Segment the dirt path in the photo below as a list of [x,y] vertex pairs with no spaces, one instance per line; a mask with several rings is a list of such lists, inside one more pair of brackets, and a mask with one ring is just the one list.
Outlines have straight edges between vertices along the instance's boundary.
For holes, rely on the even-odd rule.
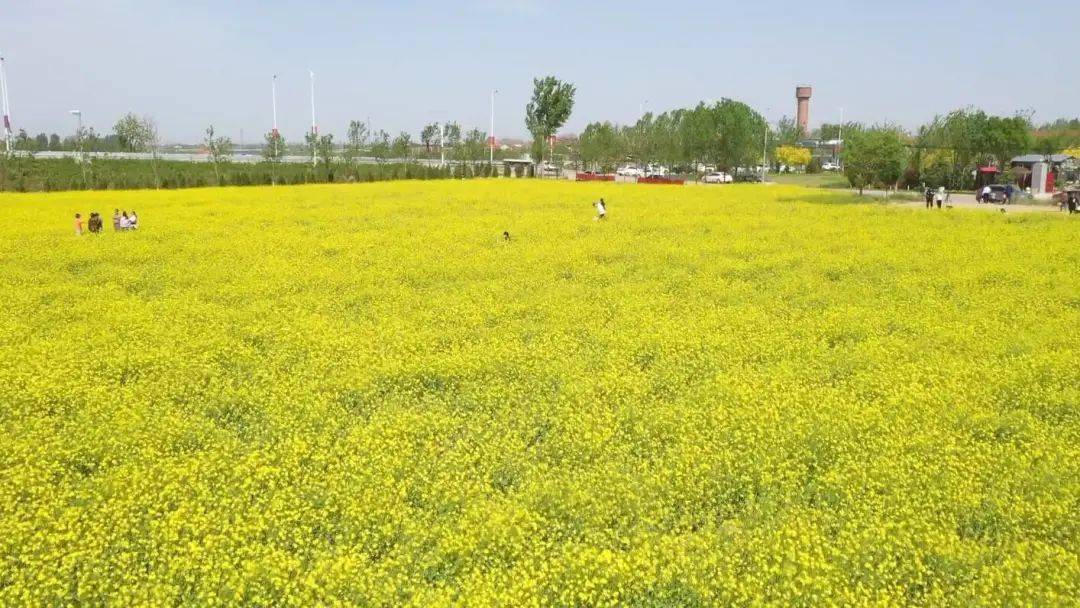
[[[979,204],[973,194],[952,194],[950,200],[946,205],[950,205],[954,208],[973,209],[1000,213],[1003,208],[1007,213],[1050,212],[1060,213],[1058,204],[1042,203],[1026,203],[1022,204],[1016,203],[1008,205],[996,204]],[[916,208],[924,208],[925,204],[922,200],[897,202],[897,205]]]

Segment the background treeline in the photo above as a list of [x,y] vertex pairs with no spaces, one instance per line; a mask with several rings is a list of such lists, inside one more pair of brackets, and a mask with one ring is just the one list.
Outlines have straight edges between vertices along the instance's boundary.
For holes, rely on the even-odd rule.
[[[1010,161],[1021,154],[1080,154],[1080,119],[1062,120],[1035,127],[1028,115],[994,116],[970,107],[939,116],[912,132],[892,124],[866,125],[861,123],[825,124],[813,133],[802,133],[793,119],[786,117],[771,126],[756,111],[739,101],[725,99],[717,103],[644,116],[631,126],[597,121],[586,126],[570,155],[587,169],[609,172],[624,163],[643,164],[660,163],[680,173],[693,173],[703,164],[728,172],[741,168],[760,167],[763,162],[773,171],[794,166],[810,171],[820,166],[822,151],[839,156],[851,187],[901,188],[943,185],[952,189],[973,188],[976,180],[972,173],[977,167],[994,165],[1005,172],[1001,179],[1009,179]],[[806,153],[816,147],[817,156]]]
[[406,163],[358,164],[334,161],[330,165],[320,164],[316,167],[300,163],[226,163],[171,161],[158,161],[94,158],[82,162],[76,158],[46,159],[27,157],[0,157],[0,191],[35,191],[173,188],[350,182],[364,182],[399,179],[434,179],[484,177],[491,176],[493,169],[487,164],[449,164],[443,167]]

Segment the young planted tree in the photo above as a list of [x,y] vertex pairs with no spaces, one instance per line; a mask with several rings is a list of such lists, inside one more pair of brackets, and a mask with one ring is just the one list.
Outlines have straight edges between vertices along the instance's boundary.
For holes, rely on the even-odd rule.
[[325,172],[325,177],[327,182],[333,182],[332,164],[334,147],[332,134],[326,134],[319,137],[316,146],[319,163],[321,164]]
[[451,159],[456,158],[459,160],[464,156],[460,148],[462,137],[461,126],[456,122],[452,121],[445,124],[442,136],[442,145],[449,150]]
[[427,125],[422,129],[420,138],[425,150],[425,155],[430,156],[433,148],[438,142],[440,138],[440,126],[437,122]]
[[269,163],[271,171],[271,183],[276,185],[276,180],[277,166],[282,162],[287,150],[285,141],[280,132],[272,131],[265,134],[265,142],[262,151],[262,155],[265,162]]
[[403,131],[396,137],[395,137],[391,146],[391,152],[395,158],[404,160],[402,161],[408,164],[410,155],[412,142],[410,134]]
[[369,137],[369,128],[366,123],[354,120],[350,122],[347,132],[347,143],[345,149],[345,158],[348,163],[352,164],[361,156],[363,149],[367,146]]
[[389,156],[391,149],[389,133],[381,129],[375,136],[371,148],[372,156],[374,156],[379,163],[384,163]]
[[487,135],[484,131],[474,128],[467,132],[465,139],[464,145],[466,156],[469,162],[476,164],[485,158]]
[[216,135],[212,124],[207,128],[204,143],[207,150],[209,159],[213,164],[217,183],[221,185],[221,166],[230,160],[233,150],[233,145],[230,138]]
[[310,151],[310,155],[312,167],[316,166],[317,156],[317,152],[319,137],[314,131],[309,131],[305,133],[305,142]]
[[526,125],[533,138],[532,147],[533,158],[538,162],[543,160],[543,144],[564,125],[572,111],[576,90],[573,84],[563,82],[552,76],[541,79],[534,79],[534,89],[532,97],[526,108]]

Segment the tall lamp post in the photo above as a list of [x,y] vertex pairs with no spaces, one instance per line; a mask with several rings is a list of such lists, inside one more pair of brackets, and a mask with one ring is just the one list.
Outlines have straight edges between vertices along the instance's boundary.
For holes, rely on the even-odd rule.
[[86,162],[86,156],[83,144],[83,129],[82,112],[78,109],[69,110],[70,114],[76,117],[77,121],[76,141],[77,151],[79,156],[79,160],[84,182],[84,188],[87,187]]
[[489,146],[489,165],[493,165],[494,151],[496,143],[494,126],[495,97],[498,92],[498,89],[492,89],[491,94],[490,117]]
[[318,135],[318,129],[316,121],[315,106],[315,75],[313,71],[309,69],[310,83],[311,110],[312,114],[312,125],[311,129],[312,137],[312,166],[315,167],[317,163],[316,150]]
[[6,73],[6,61],[0,52],[0,102],[2,102],[3,124],[6,147],[6,151],[9,156],[12,152],[12,132]]

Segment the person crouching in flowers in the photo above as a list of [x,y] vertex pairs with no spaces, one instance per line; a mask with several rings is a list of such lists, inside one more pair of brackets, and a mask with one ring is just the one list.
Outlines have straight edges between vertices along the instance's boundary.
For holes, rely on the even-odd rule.
[[130,224],[129,229],[134,230],[138,228],[138,217],[135,211],[133,210],[129,217]]
[[103,227],[103,223],[100,214],[97,212],[92,212],[88,221],[88,229],[91,234],[100,234]]

